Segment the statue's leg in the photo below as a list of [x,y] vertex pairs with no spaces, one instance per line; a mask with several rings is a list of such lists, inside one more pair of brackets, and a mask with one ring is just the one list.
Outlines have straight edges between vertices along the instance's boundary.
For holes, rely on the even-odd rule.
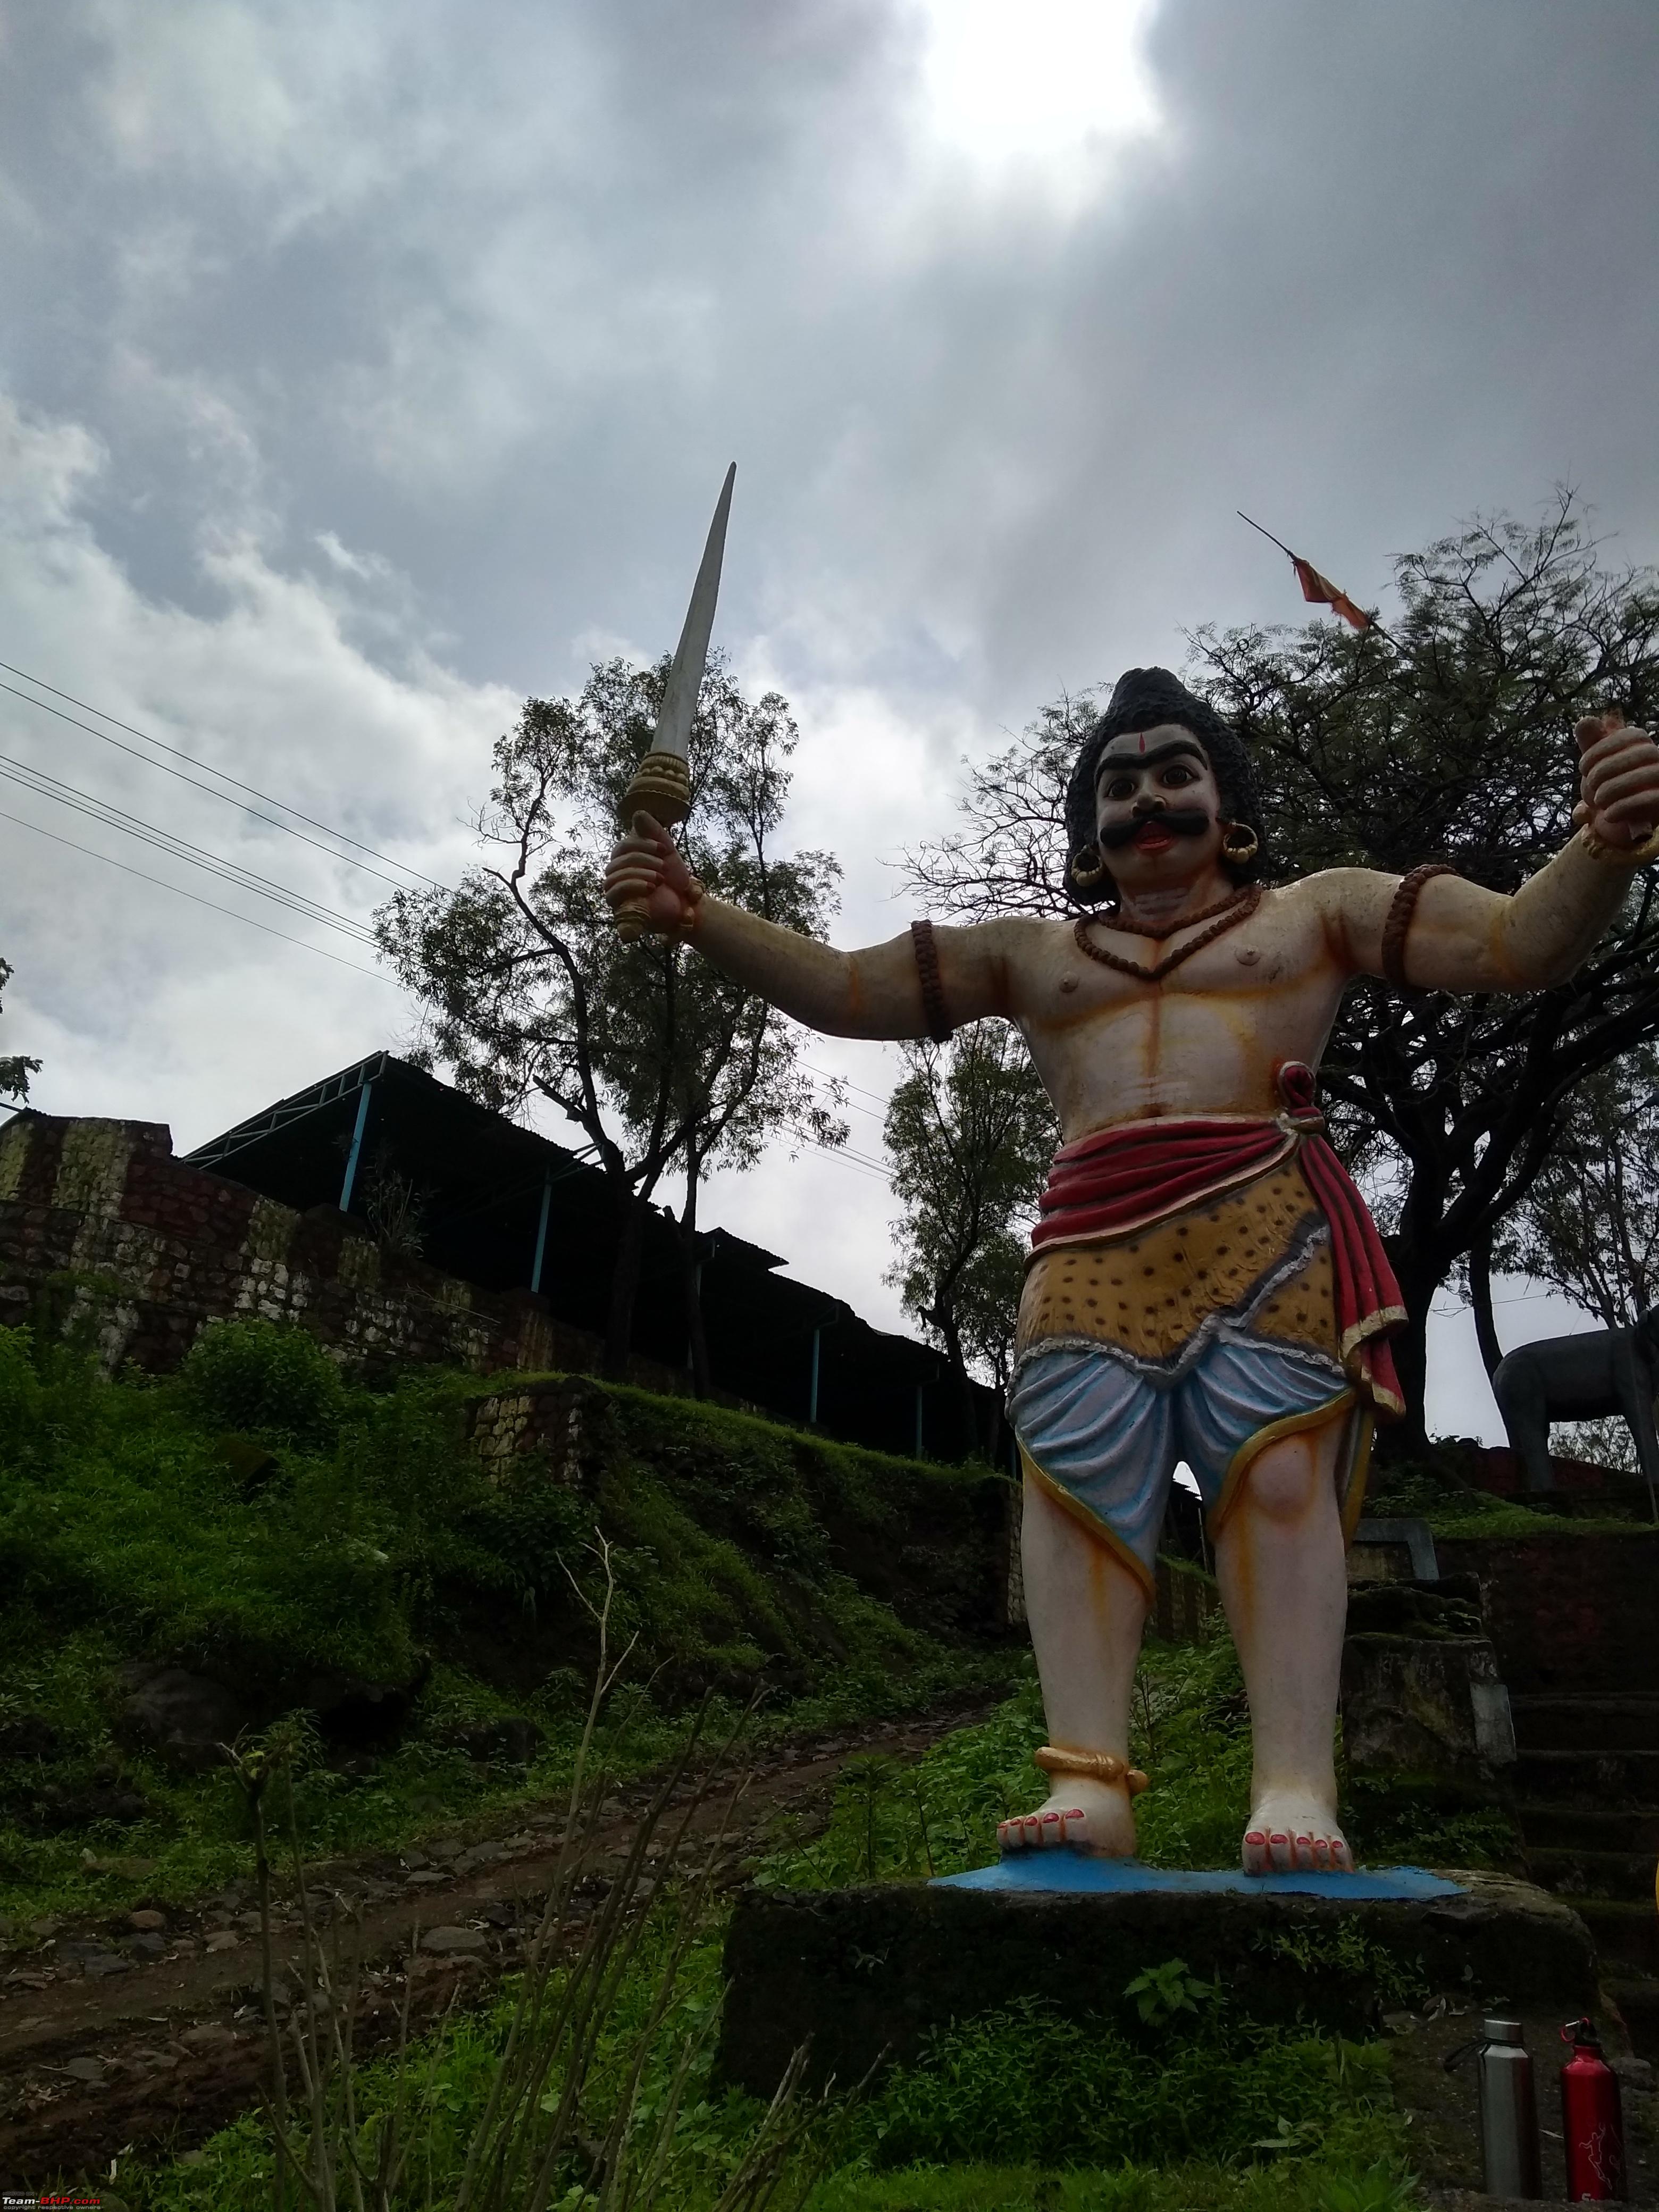
[[[1103,1752],[1127,1759],[1131,1692],[1149,1602],[1144,1583],[1122,1559],[1030,1476],[1024,1490],[1021,1563],[1025,1601],[1051,1744],[1069,1750]],[[1029,1814],[1000,1823],[998,1839],[1005,1853],[1062,1842],[1105,1856],[1132,1856],[1136,1844],[1133,1818],[1127,1787],[1061,1774],[1046,1801]]]
[[1334,1739],[1346,1605],[1346,1548],[1334,1476],[1347,1416],[1340,1411],[1320,1426],[1283,1436],[1252,1459],[1214,1538],[1217,1572],[1227,1618],[1239,1655],[1252,1717],[1253,1771],[1250,1812],[1242,1855],[1245,1872],[1348,1869],[1352,1861],[1338,1821]]
[[1550,1427],[1547,1387],[1537,1367],[1537,1351],[1529,1346],[1503,1360],[1492,1377],[1492,1389],[1511,1448],[1520,1463],[1522,1491],[1530,1493],[1553,1492],[1556,1486],[1550,1460]]
[[[1174,1460],[1170,1395],[1108,1351],[1073,1346],[1038,1354],[1021,1371],[1009,1406],[1025,1467],[1021,1563],[1027,1615],[1041,1679],[1049,1743],[1059,1753],[1103,1753],[1127,1762],[1131,1694]],[[1105,1782],[1060,1771],[1044,1802],[999,1826],[999,1841],[1006,1853],[1064,1844],[1108,1856],[1133,1855],[1135,1827],[1126,1781]]]
[[1638,1355],[1615,1362],[1615,1393],[1619,1409],[1634,1443],[1639,1468],[1646,1483],[1655,1520],[1659,1522],[1659,1434],[1656,1434],[1655,1404],[1650,1388],[1653,1378],[1645,1360]]

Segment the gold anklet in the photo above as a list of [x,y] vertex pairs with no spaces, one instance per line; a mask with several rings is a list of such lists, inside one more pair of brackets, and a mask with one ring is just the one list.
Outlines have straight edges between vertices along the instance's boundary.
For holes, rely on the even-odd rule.
[[1146,1790],[1149,1785],[1146,1774],[1130,1766],[1127,1759],[1105,1753],[1069,1750],[1045,1745],[1033,1754],[1033,1764],[1049,1777],[1074,1776],[1109,1785],[1123,1783],[1131,1799]]

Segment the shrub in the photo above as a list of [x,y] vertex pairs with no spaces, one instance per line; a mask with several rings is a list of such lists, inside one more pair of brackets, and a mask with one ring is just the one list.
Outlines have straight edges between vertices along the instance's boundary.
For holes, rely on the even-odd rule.
[[1261,2154],[1317,2155],[1331,2127],[1345,2115],[1389,2106],[1388,2050],[1311,2033],[1287,2035],[1232,2017],[1207,1990],[1199,2019],[1183,2019],[1133,2043],[1106,2020],[1068,2021],[1030,1998],[932,2035],[918,2066],[895,2069],[865,2118],[871,2155],[883,2167],[963,2161],[1053,2166],[1245,2160]]
[[344,1393],[337,1369],[320,1345],[301,1328],[251,1319],[210,1322],[187,1357],[180,1376],[194,1411],[204,1425],[227,1431],[251,1432],[292,1443],[322,1443],[335,1435],[343,1411]]

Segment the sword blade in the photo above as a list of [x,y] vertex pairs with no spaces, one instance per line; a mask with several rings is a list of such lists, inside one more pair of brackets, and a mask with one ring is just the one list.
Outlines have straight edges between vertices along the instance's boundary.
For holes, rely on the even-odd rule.
[[690,736],[703,674],[719,591],[728,514],[735,476],[735,462],[728,468],[712,522],[680,640],[672,660],[652,750],[688,758]]

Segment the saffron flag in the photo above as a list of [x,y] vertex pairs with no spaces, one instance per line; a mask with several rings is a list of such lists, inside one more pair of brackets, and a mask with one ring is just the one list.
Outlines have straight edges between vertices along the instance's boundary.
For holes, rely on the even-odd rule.
[[1357,631],[1363,632],[1372,626],[1372,617],[1314,568],[1310,562],[1291,554],[1292,562],[1306,602],[1328,605],[1337,615]]

